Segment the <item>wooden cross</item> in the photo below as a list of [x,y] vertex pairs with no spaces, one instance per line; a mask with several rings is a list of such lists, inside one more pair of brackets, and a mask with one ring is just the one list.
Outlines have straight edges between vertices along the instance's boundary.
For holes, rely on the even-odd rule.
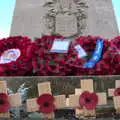
[[[83,80],[79,81],[81,82],[81,89],[84,91],[94,92],[93,80],[91,79],[86,79],[88,80]],[[106,93],[96,93],[98,96],[98,105],[103,105],[107,104],[107,97]],[[84,116],[96,116],[95,110],[96,109],[92,110],[83,109],[84,113],[83,111]]]
[[[89,110],[85,108],[81,109],[82,108],[78,108],[79,104],[79,98],[82,92],[85,91],[94,92],[93,81],[92,79],[89,79],[85,80],[81,80],[80,83],[81,89],[76,88],[75,90],[75,94],[73,95],[69,95],[69,106],[75,108],[76,108],[76,116],[96,116],[95,109],[93,110]],[[107,97],[106,93],[95,93],[98,95],[98,99],[99,99],[98,105],[103,105],[107,104]]]
[[[51,89],[51,87],[50,82],[45,82],[43,83],[39,83],[38,86],[38,91],[39,95],[41,95],[45,93],[47,93],[52,94]],[[61,109],[66,107],[66,96],[64,95],[57,95],[59,96],[54,96],[55,100],[55,103],[56,109]],[[28,112],[32,112],[39,111],[39,107],[36,101],[37,98],[32,98],[34,99],[28,99],[27,102],[27,110]],[[44,114],[42,113],[43,118],[52,119],[54,118],[54,112],[49,114]]]
[[112,88],[108,89],[108,95],[109,97],[113,97],[114,95],[114,94],[116,88],[120,88],[120,80],[116,80],[115,83],[115,88]]
[[[21,94],[17,93],[16,94],[12,94],[8,95],[8,99],[11,107],[20,107],[22,105],[21,98]],[[7,85],[6,81],[0,81],[0,93],[6,93],[7,95]],[[10,118],[10,114],[9,111],[5,113],[0,113],[0,118]]]
[[109,89],[108,90],[108,95],[109,97],[113,97],[114,108],[115,108],[117,113],[120,113],[120,96],[115,96],[114,93],[116,88],[120,88],[120,80],[116,80],[115,83],[115,88]]

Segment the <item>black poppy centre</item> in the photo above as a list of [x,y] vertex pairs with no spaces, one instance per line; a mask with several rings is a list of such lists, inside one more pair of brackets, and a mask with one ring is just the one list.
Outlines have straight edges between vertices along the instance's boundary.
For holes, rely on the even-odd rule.
[[44,102],[44,107],[49,107],[49,103],[48,102]]
[[87,103],[91,102],[91,99],[89,98],[85,98],[85,100]]
[[120,91],[119,90],[118,95],[120,95]]
[[5,102],[3,99],[0,99],[0,105],[3,105]]

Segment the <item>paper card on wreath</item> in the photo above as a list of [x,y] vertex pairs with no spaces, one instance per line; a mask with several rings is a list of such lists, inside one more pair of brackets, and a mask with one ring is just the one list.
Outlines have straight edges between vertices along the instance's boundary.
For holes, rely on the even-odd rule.
[[67,39],[55,39],[54,41],[51,49],[50,52],[63,53],[68,53],[70,42],[71,44],[71,40]]
[[87,56],[87,54],[83,48],[79,45],[76,45],[75,48],[78,53],[78,58],[82,58]]

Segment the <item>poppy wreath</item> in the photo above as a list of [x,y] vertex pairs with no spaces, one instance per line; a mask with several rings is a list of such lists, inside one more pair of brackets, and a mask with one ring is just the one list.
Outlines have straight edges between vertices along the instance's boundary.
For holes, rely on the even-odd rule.
[[[74,70],[71,72],[76,75],[104,75],[113,74],[113,69],[111,65],[112,64],[107,64],[110,63],[106,60],[108,60],[107,52],[110,46],[110,42],[109,41],[98,36],[94,37],[89,35],[90,36],[82,36],[76,39],[74,43],[74,45],[78,45],[82,46],[82,47],[86,52],[88,55],[88,57],[80,59],[77,59],[77,61],[73,62],[71,67],[73,67],[70,69]],[[87,60],[89,60],[95,49],[96,45],[96,40],[98,39],[102,39],[104,42],[102,55],[100,61],[96,63],[94,68],[84,68],[83,65]],[[111,56],[109,59],[111,60]]]
[[55,101],[54,97],[50,94],[47,93],[45,94],[40,95],[37,99],[37,104],[39,105],[39,109],[41,113],[46,113],[46,114],[54,112],[55,108],[54,101]]
[[120,69],[119,71],[120,67],[120,36],[118,36],[114,38],[110,41],[111,45],[110,48],[108,52],[108,56],[111,57],[111,61],[108,61],[112,63],[112,67],[113,67],[115,71],[114,70],[115,74],[115,75],[119,75],[120,73]]
[[62,39],[65,37],[53,35],[51,36],[43,36],[42,38],[38,38],[35,40],[35,44],[33,46],[31,51],[33,51],[32,54],[33,55],[32,58],[33,58],[32,60],[32,64],[34,69],[35,75],[42,76],[61,76],[70,75],[71,71],[72,70],[68,67],[67,62],[71,59],[77,55],[76,51],[74,51],[74,49],[72,45],[72,43],[69,48],[69,52],[67,53],[54,53],[50,52],[50,50],[55,39]]
[[4,93],[0,93],[0,113],[3,113],[8,112],[9,107],[10,105],[8,99],[8,95]]
[[[59,53],[54,53],[50,52],[50,50],[52,46],[54,40],[58,38],[62,39],[65,37],[61,36],[58,36],[55,35],[51,36],[43,36],[42,38],[38,38],[36,39],[34,44],[30,48],[32,52],[30,57],[33,58],[32,61],[34,75],[43,76],[65,76],[84,75],[105,75],[114,74],[115,72],[114,68],[113,70],[112,57],[108,56],[109,52],[107,52],[110,47],[110,43],[109,41],[98,36],[97,37],[87,36],[82,36],[78,38],[70,45],[69,50],[67,54]],[[103,39],[104,42],[102,56],[101,55],[101,60],[97,63],[96,64],[94,68],[84,68],[83,66],[86,61],[90,58],[95,49],[96,45],[96,41],[98,38],[101,39]],[[76,50],[75,49],[75,45],[81,45],[83,49],[87,52],[88,56],[88,58],[85,58],[79,59],[77,54],[78,54]],[[111,61],[111,63],[108,62]]]
[[85,108],[89,110],[91,110],[95,109],[97,104],[98,104],[98,95],[97,97],[96,93],[90,93],[89,91],[85,91],[80,95],[79,100],[79,104],[81,108]]
[[4,39],[0,40],[0,76],[20,76],[27,75],[28,72],[31,71],[32,68],[31,59],[27,54],[29,51],[28,52],[28,47],[25,46],[29,46],[33,43],[31,41],[28,37],[16,36],[14,37],[2,38]]

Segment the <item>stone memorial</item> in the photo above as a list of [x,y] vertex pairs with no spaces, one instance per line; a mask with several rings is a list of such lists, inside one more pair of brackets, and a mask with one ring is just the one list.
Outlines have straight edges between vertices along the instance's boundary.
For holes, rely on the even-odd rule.
[[56,34],[60,34],[65,36],[66,37],[72,37],[78,35],[76,36],[87,35],[102,36],[106,38],[111,38],[117,35],[118,35],[118,29],[115,16],[114,10],[112,4],[112,0],[61,0],[25,0],[27,1],[21,0],[16,0],[16,4],[13,17],[13,22],[12,22],[10,35],[12,36],[19,35],[23,35],[28,36],[31,38],[40,37],[43,35]]
[[[118,35],[118,29],[115,16],[114,10],[112,4],[112,0],[16,0],[16,4],[13,17],[13,23],[12,21],[10,36],[19,36],[17,35],[27,36],[33,39],[44,35],[59,34],[70,38],[74,38],[82,35],[86,35],[101,36],[105,38],[111,38]],[[86,90],[92,92],[96,92],[99,97],[99,101],[98,105],[104,105],[105,109],[105,112],[112,109],[110,105],[107,101],[107,92],[108,90],[108,95],[113,97],[114,102],[112,104],[118,112],[120,109],[120,104],[117,102],[120,98],[113,96],[113,92],[109,91],[112,89],[115,90],[115,82],[117,79],[119,84],[120,75],[116,76],[61,76],[57,77],[49,76],[34,76],[22,77],[24,76],[18,77],[1,77],[0,80],[1,81],[3,80],[7,82],[8,86],[12,91],[17,92],[18,87],[22,84],[25,84],[25,89],[29,88],[27,92],[27,112],[34,112],[38,111],[39,107],[36,103],[36,97],[43,93],[47,93],[55,95],[56,103],[57,108],[64,108],[64,106],[75,106],[75,114],[80,114],[81,111],[77,107],[79,96],[82,92]],[[88,116],[96,116],[98,112],[94,108],[92,112],[91,110],[87,110],[83,108],[82,112]],[[6,83],[1,83],[0,87],[2,86],[0,90],[4,91],[3,86],[7,89],[6,87]],[[16,103],[14,102],[13,96],[11,102],[16,106],[22,102],[20,101]],[[101,112],[104,108],[97,106],[97,109]],[[14,94],[14,98],[18,99],[18,94]],[[49,115],[50,117],[54,118],[54,113]]]

